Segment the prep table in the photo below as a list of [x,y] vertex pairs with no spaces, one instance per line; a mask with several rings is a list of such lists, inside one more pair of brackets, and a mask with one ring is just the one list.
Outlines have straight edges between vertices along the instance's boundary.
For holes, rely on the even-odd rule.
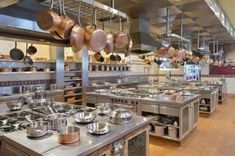
[[[21,130],[13,132],[1,134],[2,138],[1,149],[1,156],[8,155],[15,156],[24,155],[32,155],[61,156],[67,155],[72,156],[95,155],[97,156],[106,154],[106,155],[110,154],[112,155],[117,145],[122,144],[124,149],[122,149],[125,154],[127,153],[130,155],[134,153],[140,153],[140,156],[144,155],[148,156],[148,136],[149,124],[152,119],[140,116],[134,116],[131,122],[127,124],[123,124],[117,125],[110,123],[111,127],[111,131],[104,135],[94,135],[90,134],[87,130],[86,125],[82,124],[76,124],[72,116],[68,118],[68,125],[74,125],[80,127],[80,141],[72,144],[63,145],[58,143],[57,138],[57,132],[53,131],[44,136],[40,138],[35,139],[31,139],[26,136],[26,130]],[[101,116],[97,115],[96,121],[108,122],[108,116]],[[6,107],[4,103],[1,104],[2,109],[1,114],[8,113]],[[141,147],[141,152],[140,149],[134,147]]]

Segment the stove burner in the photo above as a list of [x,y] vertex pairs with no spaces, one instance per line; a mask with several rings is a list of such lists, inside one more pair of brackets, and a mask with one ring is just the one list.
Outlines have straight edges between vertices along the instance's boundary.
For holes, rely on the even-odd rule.
[[26,115],[30,115],[30,117],[32,121],[39,120],[43,118],[43,116],[39,114],[35,114],[34,112],[28,111],[21,111],[23,112],[9,114],[1,116],[0,117],[0,131],[6,132],[6,133],[10,132],[14,132],[14,131],[26,129],[26,128],[29,123],[29,121],[27,121],[25,117]]

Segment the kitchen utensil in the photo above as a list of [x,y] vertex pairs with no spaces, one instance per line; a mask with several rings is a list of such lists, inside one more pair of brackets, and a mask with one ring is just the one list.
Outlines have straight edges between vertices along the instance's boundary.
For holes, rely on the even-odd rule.
[[100,63],[104,62],[104,58],[101,54],[101,58],[100,56],[99,62],[102,62]]
[[119,62],[121,61],[121,56],[117,54],[116,53],[116,57],[115,60]]
[[119,29],[120,27],[119,33],[115,35],[115,46],[117,49],[121,49],[126,47],[127,46],[129,42],[127,34],[123,33],[122,30],[122,21],[120,17],[119,22]]
[[118,108],[112,111],[108,114],[109,118],[109,120],[111,123],[118,124],[128,123],[131,122],[132,116],[133,118],[133,113],[130,111],[122,108]]
[[3,67],[4,68],[0,68],[0,72],[12,72],[12,69],[11,68]]
[[112,32],[111,25],[112,21],[112,17],[110,14],[109,25],[109,33],[107,35],[107,42],[105,47],[104,50],[106,54],[110,54],[114,49],[114,34]]
[[164,136],[165,134],[165,132],[166,126],[156,125],[154,125],[155,133],[156,136]]
[[67,116],[68,118],[67,114],[63,113],[55,113],[50,106],[49,104],[48,106],[47,106],[49,110],[50,110],[52,114],[49,115],[48,114],[47,119],[49,123],[50,129],[55,130],[62,129],[60,128],[65,128],[67,125]]
[[58,35],[64,39],[66,39],[70,38],[71,33],[72,29],[75,24],[75,22],[66,15],[65,8],[64,0],[62,0],[62,15],[60,17],[61,21],[57,28],[56,33],[57,31]]
[[92,134],[96,134],[100,135],[108,133],[110,131],[111,127],[108,123],[100,122],[93,122],[95,123],[91,123],[87,125],[88,132]]
[[[85,41],[90,50],[94,51],[95,52],[99,52],[103,50],[105,48],[107,41],[106,33],[102,30],[101,29],[97,29],[96,20],[96,10],[94,6],[93,8],[93,25],[89,26],[88,25],[85,29]],[[93,2],[94,4],[94,1]]]
[[70,37],[70,45],[73,51],[76,52],[80,51],[82,48],[84,44],[85,38],[85,31],[82,27],[80,16],[81,6],[82,0],[79,1],[78,13],[77,17],[78,21],[78,24],[75,24],[72,29]]
[[17,42],[15,42],[15,48],[11,49],[10,52],[10,58],[13,60],[22,60],[24,58],[24,54],[21,50],[17,48]]
[[116,59],[116,57],[113,53],[113,51],[111,55],[110,54],[110,59],[111,61],[115,61]]
[[101,57],[101,56],[100,52],[96,52],[94,55],[94,57],[97,62],[99,62],[99,60]]
[[59,26],[61,22],[61,19],[59,15],[53,11],[54,0],[51,0],[50,8],[49,10],[45,10],[38,13],[36,19],[37,24],[39,27],[41,29],[46,31],[55,32]]
[[50,129],[54,130],[58,130],[59,129],[67,126],[67,115],[63,113],[54,113],[56,114],[52,114],[48,116],[49,123]]
[[26,54],[23,60],[24,63],[29,65],[33,65],[33,59],[32,61],[31,57],[27,56],[28,47],[28,43],[26,43]]
[[177,138],[177,129],[173,127],[168,127],[168,136],[172,138]]
[[74,113],[74,118],[77,123],[89,123],[93,121],[94,120],[96,116],[94,112],[93,112],[81,111],[83,112],[79,112],[75,114]]
[[10,110],[11,111],[21,110],[23,106],[23,101],[21,100],[11,100],[13,101],[8,101],[7,104],[7,106]]
[[112,107],[111,108],[111,103],[98,103],[96,104],[96,108],[97,110],[99,115],[106,115],[110,112]]
[[26,52],[30,55],[33,55],[37,53],[37,49],[34,45],[33,47],[33,43],[30,43],[32,44],[28,47]]
[[41,137],[47,134],[49,127],[47,122],[43,121],[33,121],[29,118],[31,117],[27,115],[25,117],[30,123],[31,124],[27,125],[26,130],[27,136],[30,137],[34,138]]
[[64,144],[68,144],[76,142],[80,140],[80,128],[78,127],[72,126],[68,126],[70,127],[65,127],[57,130],[58,136],[57,134],[58,141],[59,143]]

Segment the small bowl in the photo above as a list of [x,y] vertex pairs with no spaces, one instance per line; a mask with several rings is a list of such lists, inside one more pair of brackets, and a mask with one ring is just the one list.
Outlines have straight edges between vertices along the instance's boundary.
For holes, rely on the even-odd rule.
[[41,137],[47,134],[47,132],[49,128],[49,126],[47,122],[43,121],[37,121],[30,123],[26,128],[26,132],[28,137],[31,137],[36,138]]
[[108,133],[110,131],[111,127],[108,123],[100,122],[93,122],[95,123],[91,123],[87,125],[88,132],[92,134],[102,135]]
[[96,117],[95,113],[91,112],[84,111],[80,112],[79,112],[75,114],[74,113],[74,118],[77,123],[88,123],[92,122],[95,118]]

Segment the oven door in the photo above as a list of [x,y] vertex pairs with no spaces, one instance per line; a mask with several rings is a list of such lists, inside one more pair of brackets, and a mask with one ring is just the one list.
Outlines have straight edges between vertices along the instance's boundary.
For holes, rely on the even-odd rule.
[[113,108],[115,109],[119,108],[123,108],[128,110],[134,113],[137,113],[137,106],[135,105],[123,104],[113,103]]

